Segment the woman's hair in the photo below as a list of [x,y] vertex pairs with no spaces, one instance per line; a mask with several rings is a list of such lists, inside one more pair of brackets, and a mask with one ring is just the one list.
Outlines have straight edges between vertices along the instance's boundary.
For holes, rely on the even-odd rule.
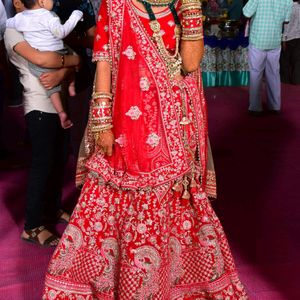
[[37,0],[21,0],[21,1],[27,9],[31,9],[36,3]]

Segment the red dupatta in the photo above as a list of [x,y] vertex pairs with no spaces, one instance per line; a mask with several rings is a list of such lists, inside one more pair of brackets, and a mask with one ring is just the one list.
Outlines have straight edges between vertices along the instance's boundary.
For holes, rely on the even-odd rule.
[[[83,180],[86,171],[84,166],[100,175],[105,181],[120,187],[133,189],[157,186],[180,177],[190,171],[191,167],[190,163],[186,156],[182,139],[179,134],[180,125],[175,108],[175,100],[172,90],[172,84],[169,78],[165,64],[159,54],[155,45],[134,11],[130,0],[105,0],[107,5],[109,20],[109,57],[112,69],[112,92],[114,96],[113,116],[114,132],[116,141],[112,158],[105,156],[99,151],[95,151],[88,123],[83,150],[79,158],[77,180]],[[193,99],[198,131],[199,158],[200,160],[202,184],[205,186],[207,154],[207,122],[205,101],[203,95],[200,73],[196,72],[194,75],[196,79],[193,89],[198,89],[197,97]],[[97,49],[97,39],[96,37],[94,50]]]

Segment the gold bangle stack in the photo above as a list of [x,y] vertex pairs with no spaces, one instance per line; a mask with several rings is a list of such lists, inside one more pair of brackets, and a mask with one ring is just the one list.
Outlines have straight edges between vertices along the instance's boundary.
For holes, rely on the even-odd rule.
[[182,29],[182,34],[181,39],[183,40],[194,41],[202,39],[203,37],[202,19],[201,2],[198,0],[183,0],[182,3],[182,7],[181,5],[180,11],[182,14],[182,19],[181,23]]
[[183,13],[185,11],[197,10],[201,10],[201,2],[198,0],[182,0],[182,4],[179,10],[179,12]]
[[[113,96],[111,93],[105,92],[93,92],[92,97],[93,101],[92,102],[92,106],[90,115],[90,119],[92,124],[92,128],[91,129],[95,136],[95,139],[97,139],[99,135],[99,133],[101,133],[112,128],[113,128],[112,121],[112,102]],[[104,101],[107,100],[109,101]]]

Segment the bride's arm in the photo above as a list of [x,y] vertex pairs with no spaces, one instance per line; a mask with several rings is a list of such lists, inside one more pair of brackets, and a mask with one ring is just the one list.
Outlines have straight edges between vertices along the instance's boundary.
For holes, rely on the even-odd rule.
[[181,52],[183,70],[187,72],[191,72],[196,70],[198,69],[204,54],[204,43],[202,38],[201,40],[195,41],[181,41],[181,49],[180,54]]
[[181,5],[179,9],[182,30],[181,41],[180,53],[182,58],[183,63],[183,70],[187,72],[191,72],[197,70],[203,57],[204,53],[203,29],[202,24],[202,17],[201,4],[200,0],[181,0]]
[[111,68],[109,62],[105,61],[98,61],[97,64],[95,79],[95,92],[101,92],[99,91],[110,93],[111,91]]
[[[106,61],[98,61],[96,70],[95,79],[95,94],[100,93],[103,95],[111,93],[111,70],[110,63]],[[111,129],[107,129],[96,134],[96,141],[97,145],[101,148],[106,155],[111,156],[113,152],[114,137],[113,133]],[[108,98],[102,98],[97,98],[92,101],[94,101],[93,106],[102,105],[104,103],[108,104],[112,101]]]

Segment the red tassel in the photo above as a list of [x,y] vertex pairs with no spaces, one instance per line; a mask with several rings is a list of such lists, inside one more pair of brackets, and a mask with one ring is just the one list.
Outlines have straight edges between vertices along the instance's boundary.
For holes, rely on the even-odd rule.
[[186,198],[181,198],[181,204],[182,206],[186,206],[190,205],[190,200]]

